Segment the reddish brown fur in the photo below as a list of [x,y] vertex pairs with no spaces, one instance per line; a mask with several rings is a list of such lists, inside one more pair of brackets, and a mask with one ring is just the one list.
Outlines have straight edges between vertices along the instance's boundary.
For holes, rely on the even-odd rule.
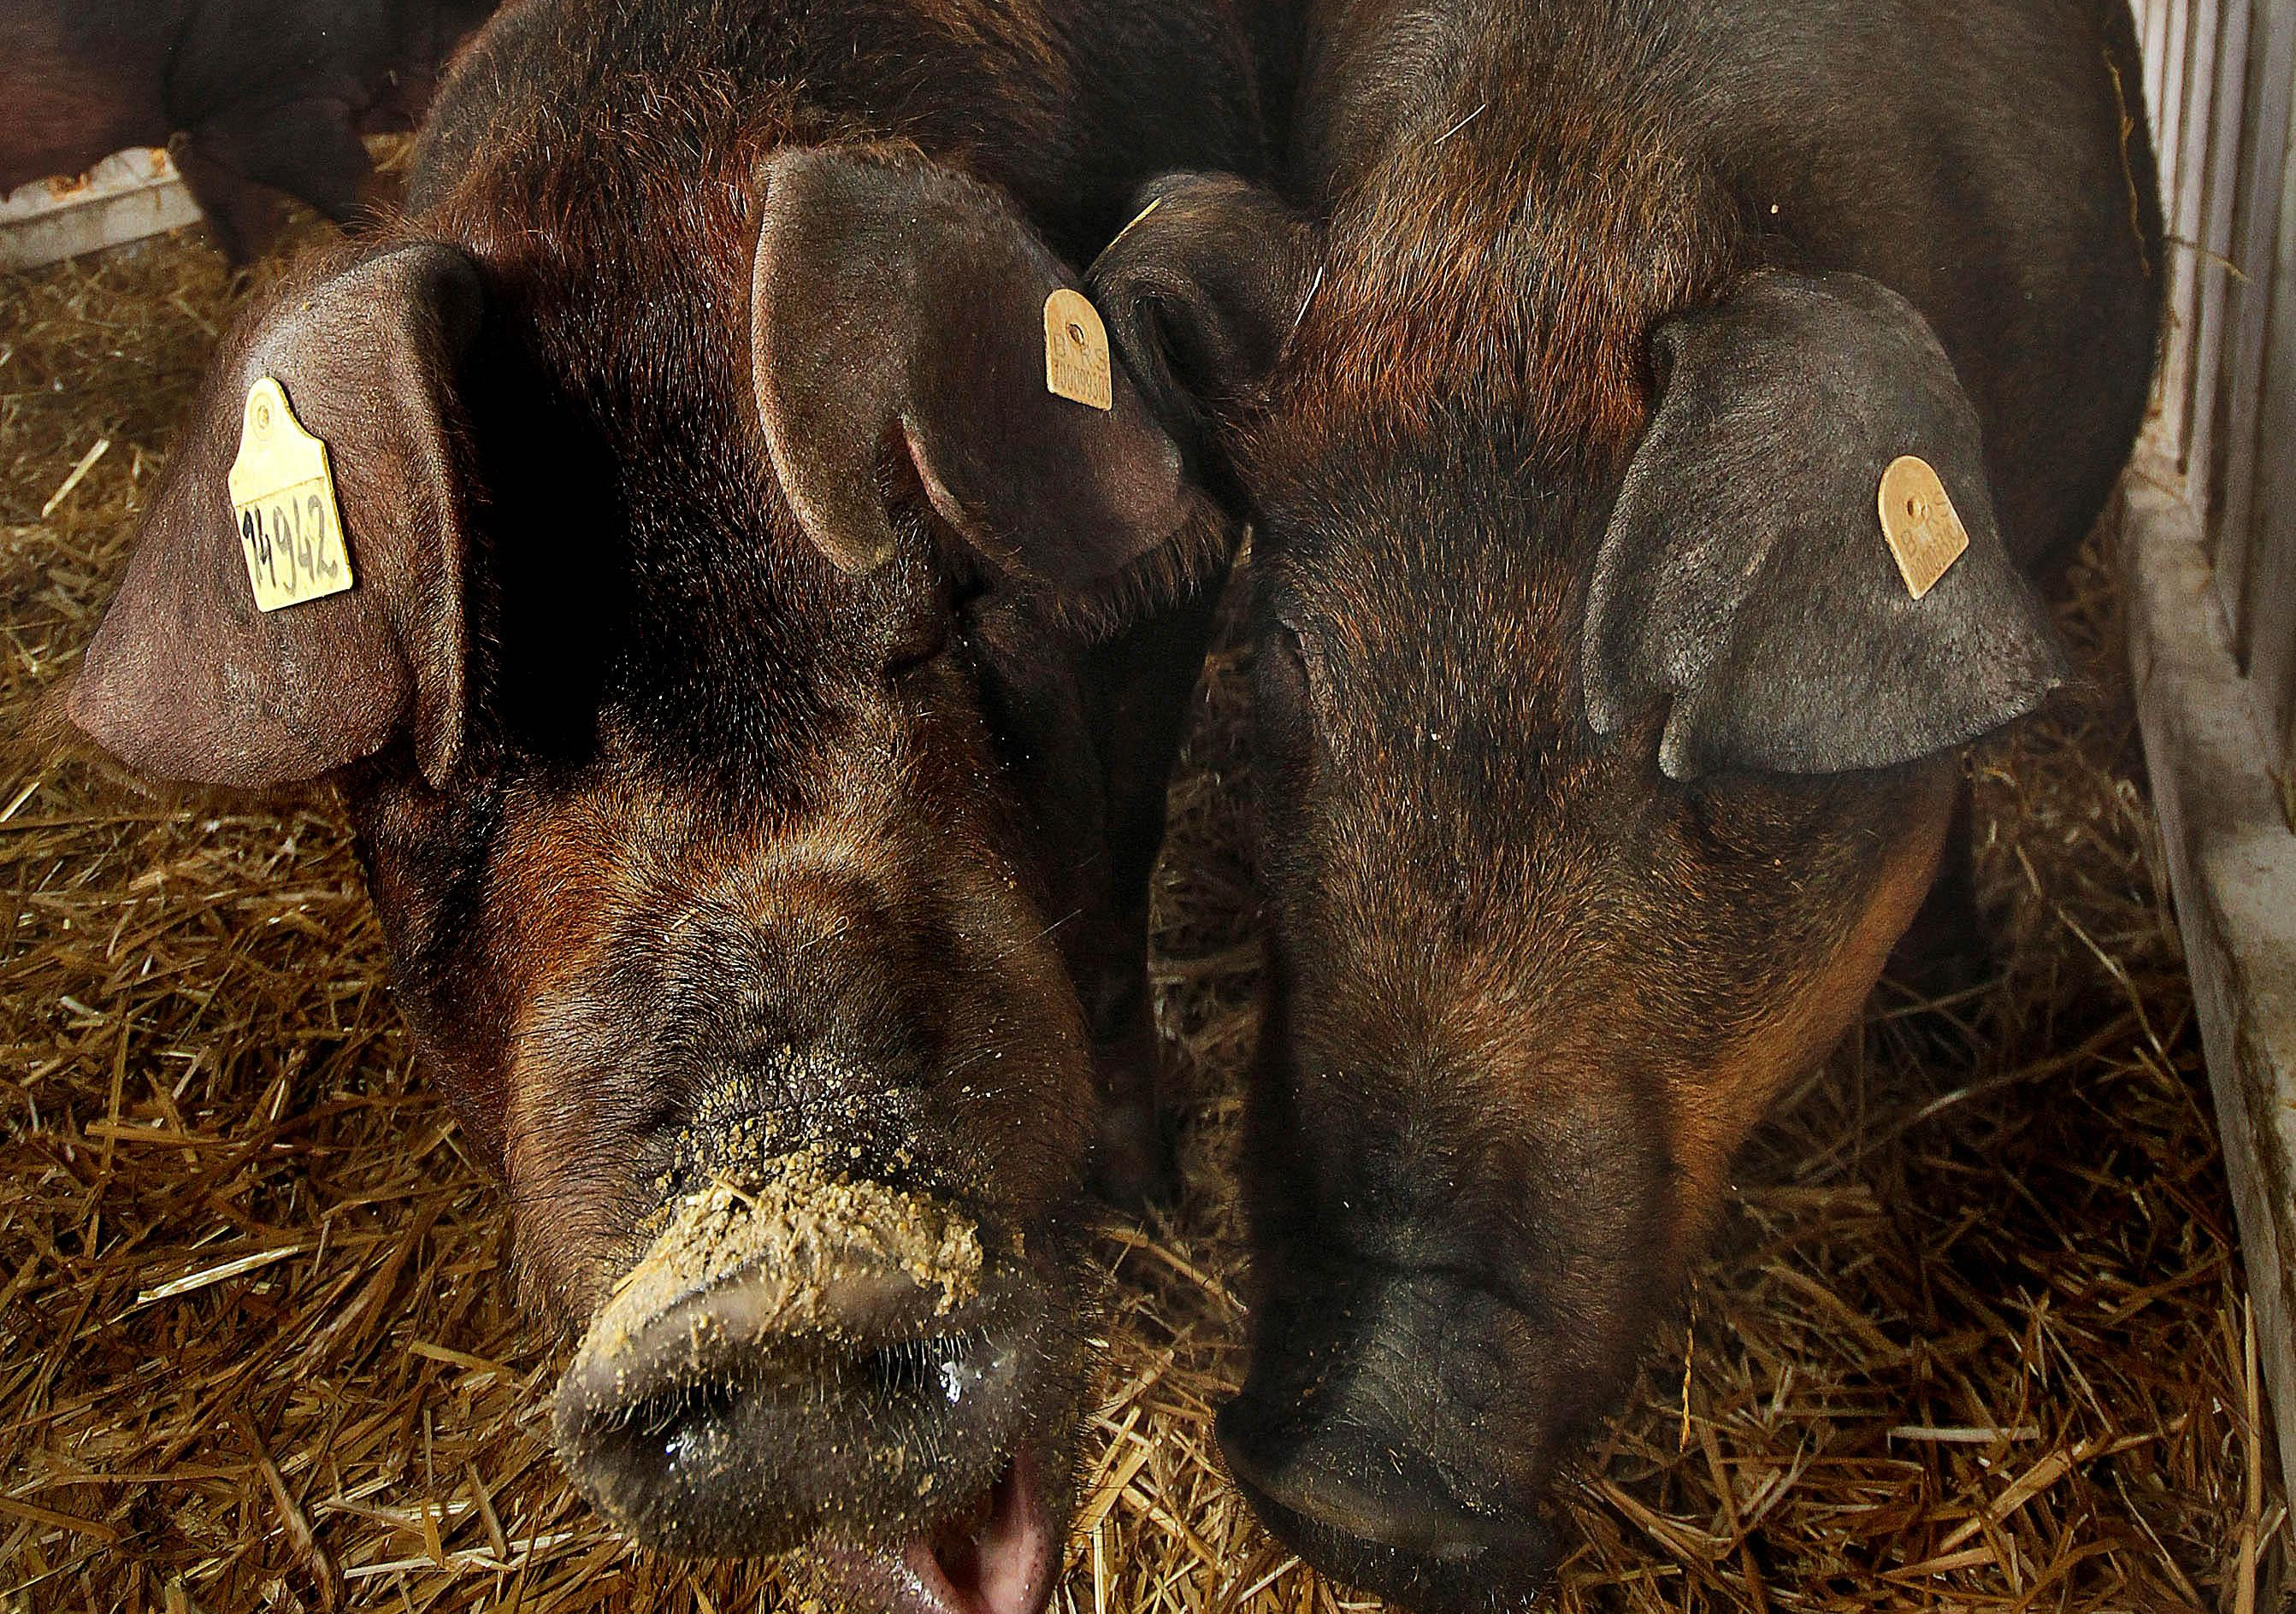
[[[632,1040],[645,1003],[634,934],[658,931],[664,948],[686,927],[703,921],[774,938],[794,961],[819,948],[853,979],[841,991],[907,996],[904,984],[929,978],[951,1022],[940,1028],[937,1063],[959,1070],[994,1062],[995,1081],[970,1089],[979,1099],[911,1124],[933,1142],[890,1147],[995,1162],[993,1171],[965,1184],[969,1197],[1006,1226],[1035,1226],[1063,1208],[1092,1125],[1091,1094],[1077,1083],[1088,1047],[1059,954],[1042,945],[1042,923],[993,871],[1013,866],[961,791],[934,795],[943,816],[921,840],[898,770],[862,766],[822,781],[824,807],[787,828],[730,821],[648,778],[619,782],[574,799],[514,801],[488,878],[488,907],[505,919],[490,937],[486,969],[513,1012],[499,1071],[480,1077],[502,1094],[471,1108],[500,1116],[504,1170],[523,1237],[521,1259],[546,1302],[579,1319],[635,1254],[629,1236],[660,1197],[644,1166],[660,1149],[645,1134],[649,1116],[694,1102]],[[825,1124],[828,1136],[874,1156],[883,1148],[877,1077],[857,1069]],[[922,950],[900,932],[964,916],[956,956]],[[651,1082],[630,1088],[618,1061],[653,1071]]]
[[0,194],[44,177],[75,177],[106,154],[131,147],[164,144],[170,132],[160,105],[158,62],[146,63],[142,73],[130,69],[124,85],[119,68],[65,52],[50,40],[23,40],[6,82],[13,137],[0,153]]
[[[2084,532],[2118,472],[2141,408],[2153,307],[2127,219],[2126,131],[2102,65],[2132,57],[2127,16],[2065,0],[1997,0],[1985,29],[1884,4],[1796,8],[1680,0],[1327,0],[1308,7],[1285,196],[1185,176],[1157,187],[1165,207],[1095,270],[1103,292],[1169,340],[1176,386],[1203,394],[1254,519],[1256,766],[1272,941],[1245,1167],[1257,1254],[1251,1372],[1221,1423],[1224,1450],[1265,1520],[1317,1567],[1410,1606],[1447,1612],[1527,1607],[1554,1551],[1538,1509],[1575,1437],[1610,1407],[1722,1195],[1728,1158],[1767,1103],[1845,1031],[1938,868],[1969,727],[1937,736],[1908,657],[1864,629],[1905,618],[1874,521],[1874,438],[1970,421],[1967,471],[1997,493],[2001,578],[1919,620],[2046,632],[2012,570]],[[1892,711],[1878,762],[1750,757],[1684,767],[1660,746],[1710,668],[1697,635],[1716,621],[1763,647],[1818,645],[1838,660],[1780,655],[1797,676],[1715,676],[1715,702],[1750,729],[1819,716],[1836,734]],[[1640,557],[1688,555],[1683,604],[1597,638],[1588,624],[1615,538]],[[1783,564],[1712,501],[1721,485],[1789,528],[1843,536],[1824,555],[1870,617],[1814,613],[1810,551]],[[1736,414],[1700,391],[1666,333],[1703,315],[1769,366]],[[1859,397],[1909,398],[1906,413],[1829,419],[1812,371],[1871,351]],[[1661,409],[1681,397],[1693,426],[1656,450],[1636,523],[1613,524]],[[1594,709],[1622,643],[1673,679]],[[1890,310],[1884,341],[1824,303],[1854,280]],[[1800,324],[1747,314],[1747,287],[1805,289]],[[1999,658],[2027,710],[2048,687],[2023,652]]]
[[[1111,1182],[1137,1194],[1156,1159],[1144,961],[1146,881],[1161,830],[1162,788],[1210,618],[1174,586],[1216,574],[1234,535],[1201,501],[1162,427],[1125,392],[1117,493],[1076,502],[1089,479],[1022,452],[1075,426],[1035,374],[987,397],[976,365],[954,395],[911,352],[1009,355],[1013,331],[1035,340],[1047,281],[1118,225],[1130,185],[1154,166],[1256,160],[1247,46],[1223,4],[1152,8],[887,0],[831,7],[749,0],[522,0],[464,52],[417,145],[406,211],[370,236],[315,258],[232,336],[73,707],[113,748],[203,779],[265,783],[291,745],[306,774],[340,768],[419,1056],[508,1184],[521,1265],[540,1302],[578,1323],[690,1195],[775,1175],[790,1159],[947,1207],[988,1253],[972,1307],[918,1340],[739,1340],[757,1354],[655,1405],[619,1401],[619,1368],[560,1396],[558,1433],[576,1479],[628,1528],[677,1552],[783,1551],[821,1534],[891,1553],[1011,1473],[1057,1531],[1089,1290],[1080,1235],[1097,1121]],[[888,525],[892,558],[850,573],[792,488],[764,402],[802,367],[754,365],[758,322],[809,344],[813,307],[849,397],[860,373],[943,432],[990,417],[988,507],[960,514],[1016,531],[1007,556],[931,499],[929,466],[864,421],[849,503]],[[265,619],[253,613],[216,494],[255,365],[326,429],[359,586]],[[897,266],[949,258],[996,289],[924,306],[917,286],[845,318],[837,256],[791,219],[858,221]],[[720,1454],[672,1473],[657,1414]],[[976,1369],[969,1397],[918,1389],[932,1367]],[[768,1433],[779,1418],[827,1436],[810,1457]],[[217,633],[168,631],[204,611]],[[1120,569],[1168,537],[1174,553]]]
[[[1269,416],[1280,430],[1330,433],[1376,418],[1400,432],[1428,431],[1437,413],[1462,405],[1502,415],[1560,463],[1632,446],[1647,411],[1644,332],[1655,315],[1699,303],[1742,260],[1732,209],[1713,175],[1674,141],[1641,65],[1571,29],[1557,29],[1504,55],[1475,58],[1466,42],[1400,4],[1355,8],[1318,53],[1324,72],[1398,51],[1428,51],[1430,70],[1471,76],[1445,88],[1454,121],[1430,137],[1424,118],[1387,127],[1369,116],[1335,130],[1336,115],[1308,111],[1306,139],[1345,151],[1347,165],[1324,172],[1327,252],[1276,381]],[[1522,139],[1523,111],[1538,107],[1538,137]]]
[[45,176],[75,176],[122,147],[173,143],[178,164],[225,253],[238,261],[268,243],[282,192],[343,223],[353,214],[369,165],[359,135],[413,127],[457,40],[483,20],[493,0],[11,0],[0,35],[0,100],[9,110],[0,131],[0,193]]

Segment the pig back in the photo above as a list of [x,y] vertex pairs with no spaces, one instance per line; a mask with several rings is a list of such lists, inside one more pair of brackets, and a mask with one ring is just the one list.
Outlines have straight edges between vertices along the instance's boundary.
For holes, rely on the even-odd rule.
[[[897,0],[870,6],[811,7],[779,0],[706,0],[699,4],[600,5],[593,0],[532,0],[498,15],[457,59],[424,126],[413,166],[406,206],[418,217],[472,186],[507,195],[482,176],[521,168],[531,155],[611,143],[627,118],[658,122],[701,164],[734,152],[759,160],[775,144],[898,142],[1006,189],[1059,251],[1081,264],[1125,222],[1129,193],[1147,176],[1171,168],[1215,168],[1257,173],[1265,160],[1250,22],[1257,12],[1241,0],[1077,6],[984,0]],[[658,95],[660,86],[690,86],[697,94]]]
[[45,176],[81,173],[110,152],[130,146],[163,144],[170,133],[162,101],[167,51],[188,9],[187,0],[156,0],[148,5],[129,0],[8,0],[0,8],[0,194]]

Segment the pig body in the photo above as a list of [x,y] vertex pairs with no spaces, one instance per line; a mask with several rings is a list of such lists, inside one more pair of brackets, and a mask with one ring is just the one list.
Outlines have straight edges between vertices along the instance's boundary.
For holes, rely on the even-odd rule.
[[[1224,1452],[1262,1518],[1313,1563],[1420,1610],[1516,1609],[1534,1600],[1554,1553],[1541,1501],[1573,1442],[1613,1405],[1722,1196],[1726,1160],[1770,1097],[1839,1038],[1929,889],[1959,787],[1956,747],[2037,705],[2062,669],[2029,581],[2090,528],[2141,422],[2158,329],[2159,220],[2128,13],[2083,0],[1994,0],[1943,12],[1876,0],[1755,7],[1702,0],[1365,0],[1309,6],[1284,193],[1179,176],[1094,270],[1097,295],[1226,454],[1254,520],[1257,762],[1271,939],[1245,1167],[1256,1252],[1250,1372],[1220,1423]],[[1915,599],[1885,545],[1878,496],[1884,469],[1908,454],[1934,466],[1970,532],[1968,552]]]
[[11,110],[0,139],[0,194],[46,176],[79,174],[114,150],[171,143],[184,177],[226,254],[237,263],[262,249],[275,227],[275,192],[293,195],[340,224],[354,217],[370,163],[360,135],[414,127],[455,45],[484,20],[496,0],[0,0],[0,94]]
[[[1224,9],[922,0],[834,8],[755,0],[530,0],[502,13],[463,53],[418,141],[405,217],[310,262],[230,335],[71,699],[76,721],[146,772],[244,787],[329,776],[343,786],[418,1053],[506,1182],[523,1273],[540,1303],[589,1332],[557,1400],[559,1449],[578,1483],[643,1540],[686,1553],[819,1550],[849,1596],[922,1614],[1030,1614],[1058,1566],[1088,1293],[1078,1226],[1091,1152],[1119,1196],[1143,1192],[1157,1161],[1144,965],[1146,881],[1161,830],[1163,787],[1233,534],[1114,356],[1104,407],[1047,390],[1046,307],[1152,170],[1178,162],[1251,166],[1259,146],[1247,41]],[[256,610],[226,479],[250,387],[267,375],[330,452],[357,586],[267,613]]]

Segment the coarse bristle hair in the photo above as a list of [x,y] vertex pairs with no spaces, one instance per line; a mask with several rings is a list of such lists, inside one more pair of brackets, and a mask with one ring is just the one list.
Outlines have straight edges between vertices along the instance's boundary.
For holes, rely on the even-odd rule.
[[[0,728],[0,1610],[740,1610],[794,1605],[766,1566],[685,1566],[627,1546],[573,1495],[547,1451],[547,1396],[564,1348],[517,1304],[500,1200],[411,1062],[340,808],[324,789],[257,802],[154,793],[71,739],[53,717],[219,328],[268,267],[234,284],[196,233],[0,281],[0,568],[8,594]],[[2280,1608],[2285,1528],[2225,1176],[2128,698],[2112,571],[2093,545],[2056,593],[2086,682],[1972,758],[1980,886],[1995,961],[1974,987],[1931,1002],[1884,982],[1853,1042],[1785,1097],[1742,1159],[1721,1233],[1617,1417],[1567,1487],[1560,1610],[2253,1610]],[[1232,1176],[1259,961],[1250,836],[1246,648],[1230,633],[1206,672],[1156,895],[1157,1013],[1187,1103],[1184,1198],[1145,1228],[1111,1222],[1099,1246],[1113,1282],[1062,1614],[1156,1610],[1298,1614],[1374,1605],[1313,1575],[1258,1528],[1220,1469],[1210,1419],[1242,1370],[1243,1236]]]

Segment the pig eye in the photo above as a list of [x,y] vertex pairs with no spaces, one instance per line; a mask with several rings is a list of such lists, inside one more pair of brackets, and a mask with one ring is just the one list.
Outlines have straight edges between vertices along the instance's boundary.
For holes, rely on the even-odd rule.
[[1315,733],[1312,692],[1301,643],[1291,627],[1277,622],[1260,635],[1254,668],[1254,723],[1261,754],[1290,765],[1303,766],[1312,758]]
[[921,624],[914,634],[907,635],[886,655],[885,677],[894,681],[939,659],[948,650],[955,636],[955,623],[944,613],[928,623]]
[[984,586],[968,579],[956,582],[931,607],[915,612],[885,655],[885,676],[894,681],[944,657],[957,642],[971,636],[975,611],[985,593]]

